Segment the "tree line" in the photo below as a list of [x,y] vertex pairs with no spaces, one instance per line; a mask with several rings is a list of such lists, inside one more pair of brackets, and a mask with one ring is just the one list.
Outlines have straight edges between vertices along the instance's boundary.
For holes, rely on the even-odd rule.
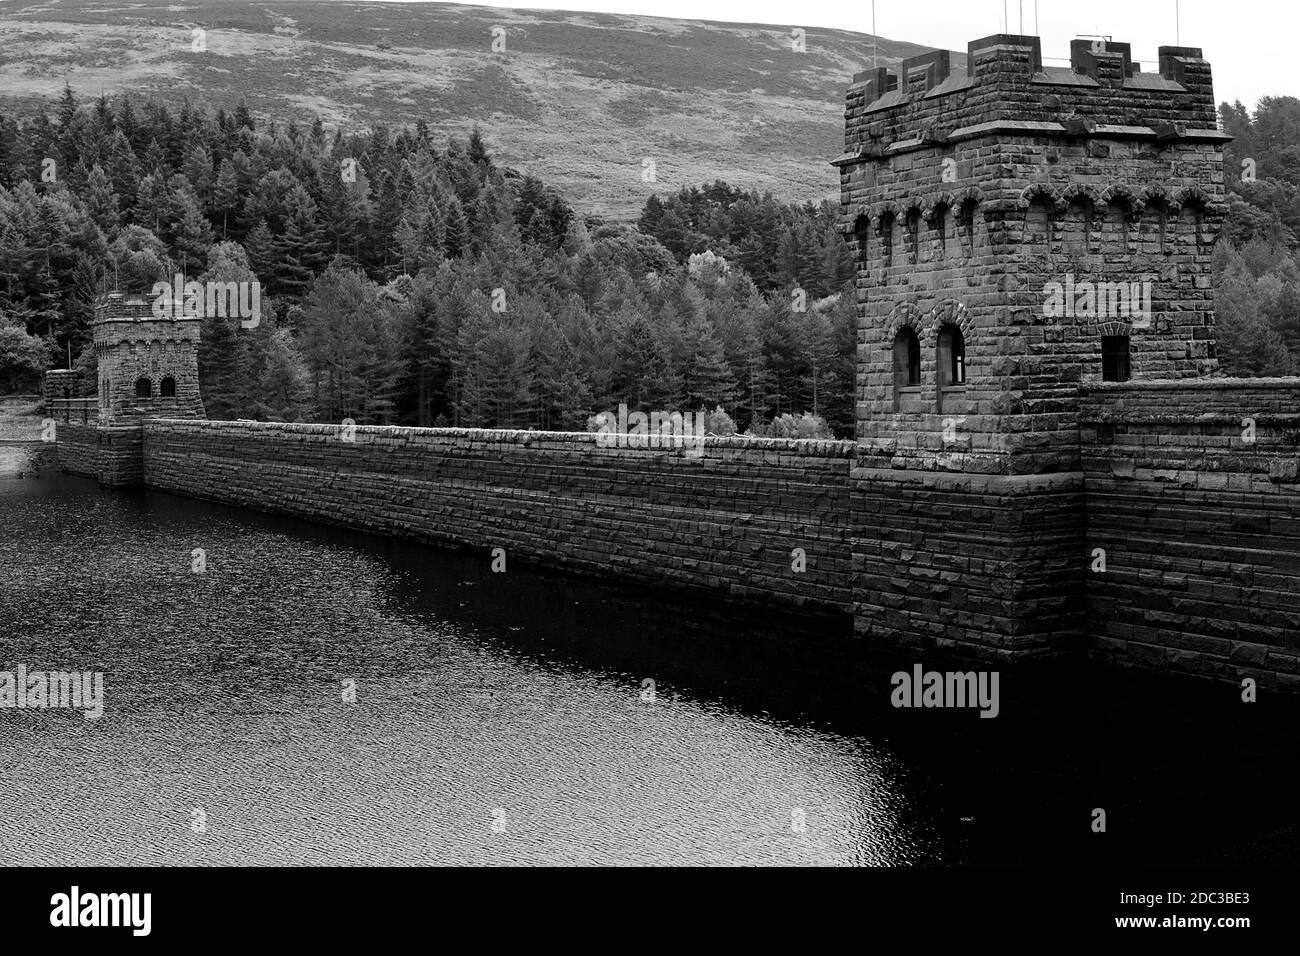
[[1225,152],[1229,210],[1215,258],[1215,282],[1220,364],[1228,374],[1248,377],[1300,375],[1300,100],[1294,97],[1264,97],[1252,113],[1240,103],[1220,105],[1224,131],[1236,137]]
[[322,123],[259,123],[241,106],[232,111],[136,101],[128,95],[82,105],[69,87],[52,115],[0,116],[0,377],[62,362],[71,350],[87,384],[95,382],[89,325],[96,296],[109,288],[140,293],[180,272],[190,279],[261,282],[264,320],[253,330],[224,319],[205,318],[199,360],[204,397],[210,416],[475,427],[584,428],[591,415],[622,403],[646,409],[724,408],[740,426],[762,432],[783,416],[815,413],[840,435],[852,432],[853,308],[844,286],[853,269],[829,208],[786,204],[715,184],[704,192],[727,197],[729,241],[714,244],[581,217],[544,182],[497,164],[479,132],[438,144],[423,121],[410,128],[327,132]]
[[[0,117],[0,388],[33,388],[39,372],[73,356],[89,388],[95,380],[89,325],[96,296],[109,288],[141,292],[179,272],[200,280],[261,282],[264,322],[248,331],[227,320],[206,319],[200,356],[201,385],[212,417],[539,428],[583,428],[591,415],[623,403],[646,409],[724,408],[740,427],[763,432],[788,415],[815,414],[840,436],[852,433],[854,347],[851,256],[837,229],[834,204],[791,204],[720,182],[649,197],[635,227],[583,218],[544,182],[497,164],[480,133],[436,143],[426,124],[354,132],[255,120],[245,108],[170,107],[125,96],[82,104],[68,87],[54,109]],[[1221,106],[1225,130],[1237,138],[1227,151],[1229,212],[1215,264],[1221,364],[1232,375],[1300,373],[1300,99],[1271,96],[1251,112],[1238,104]]]

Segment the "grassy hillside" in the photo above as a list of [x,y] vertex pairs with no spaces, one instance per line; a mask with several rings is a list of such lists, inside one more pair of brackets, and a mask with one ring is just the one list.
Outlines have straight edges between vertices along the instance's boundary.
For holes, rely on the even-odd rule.
[[[852,73],[871,63],[873,38],[844,31],[807,29],[803,54],[792,51],[791,27],[728,24],[631,16],[485,8],[433,3],[262,2],[237,5],[210,0],[183,4],[98,2],[94,0],[36,3],[0,0],[0,111],[26,110],[42,100],[51,106],[67,81],[84,97],[138,90],[174,103],[186,97],[213,107],[245,101],[256,115],[301,122],[313,112],[329,124],[412,124],[421,117],[439,133],[465,132],[477,122],[499,159],[555,183],[581,209],[619,219],[634,218],[647,195],[720,178],[797,201],[835,194],[838,180],[827,162],[842,151],[842,97]],[[880,40],[881,64],[891,64],[925,49],[914,44]],[[206,30],[206,53],[191,49],[194,28]],[[493,28],[504,28],[505,51],[493,52]],[[642,181],[646,159],[653,160],[656,183]]]

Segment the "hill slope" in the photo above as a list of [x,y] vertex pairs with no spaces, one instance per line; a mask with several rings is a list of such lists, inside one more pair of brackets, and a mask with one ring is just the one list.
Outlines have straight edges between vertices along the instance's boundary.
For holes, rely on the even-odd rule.
[[[500,159],[555,184],[581,209],[620,219],[634,218],[648,194],[719,179],[793,200],[814,200],[836,193],[839,182],[827,162],[842,151],[843,92],[853,73],[870,64],[874,40],[863,33],[807,29],[804,53],[793,51],[792,28],[537,10],[504,10],[435,3],[262,2],[234,6],[214,0],[182,4],[100,2],[95,0],[35,4],[4,0],[0,4],[0,110],[22,110],[43,100],[51,106],[67,80],[83,98],[132,90],[174,102],[186,97],[214,108],[244,100],[256,115],[301,122],[312,112],[329,124],[412,124],[421,117],[439,133],[465,132],[477,122]],[[879,40],[880,63],[890,65],[925,49],[912,43]],[[194,28],[206,30],[206,53],[192,50]],[[504,50],[493,51],[494,28],[504,29]],[[655,182],[642,181],[647,159],[654,163]]]

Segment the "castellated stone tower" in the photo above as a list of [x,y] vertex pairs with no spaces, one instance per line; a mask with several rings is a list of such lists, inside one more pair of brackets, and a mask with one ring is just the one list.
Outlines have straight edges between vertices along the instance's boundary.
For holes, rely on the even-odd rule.
[[93,323],[93,341],[98,362],[99,396],[99,420],[101,424],[125,424],[148,418],[206,418],[199,391],[197,352],[200,335],[200,320],[175,309],[176,316],[156,317],[153,310],[154,297],[113,292],[98,300]]
[[906,59],[897,78],[880,69],[857,75],[846,97],[846,153],[839,158],[844,231],[856,256],[858,315],[857,435],[860,447],[855,542],[856,631],[870,641],[907,647],[962,650],[997,659],[1079,650],[1086,639],[1084,580],[1087,570],[1079,415],[1081,389],[1096,381],[1189,379],[1216,373],[1210,257],[1224,211],[1223,148],[1208,65],[1197,48],[1161,47],[1159,74],[1142,72],[1126,43],[1074,41],[1071,68],[1045,68],[1036,36],[995,35],[969,44],[967,75],[953,74],[946,51]]

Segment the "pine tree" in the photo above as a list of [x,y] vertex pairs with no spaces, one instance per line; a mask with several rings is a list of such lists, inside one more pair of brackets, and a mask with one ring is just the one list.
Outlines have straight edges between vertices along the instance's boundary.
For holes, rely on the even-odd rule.
[[266,340],[264,367],[257,384],[258,399],[253,413],[262,420],[296,422],[312,420],[313,412],[310,403],[310,391],[311,375],[306,363],[299,351],[292,335],[286,329],[272,329]]
[[109,150],[108,169],[114,190],[120,198],[123,207],[127,209],[135,205],[137,184],[139,180],[138,164],[133,150],[123,128],[115,131]]
[[32,284],[32,290],[25,313],[27,330],[31,334],[52,338],[55,332],[62,325],[62,296],[59,282],[48,264],[38,272]]
[[160,237],[163,233],[163,226],[167,218],[167,207],[168,199],[166,187],[152,174],[146,174],[139,181],[136,191],[136,202],[132,217],[135,222]]
[[212,205],[215,213],[220,216],[223,240],[227,238],[231,217],[238,209],[241,199],[235,167],[230,159],[222,162],[213,190]]
[[200,143],[196,143],[187,151],[183,167],[184,174],[191,184],[196,195],[205,212],[213,209],[213,191],[214,187],[213,160],[210,151]]
[[96,165],[92,169],[87,181],[86,206],[88,213],[107,238],[112,238],[117,234],[121,221],[118,196],[114,190],[110,178],[100,166]]
[[469,250],[470,234],[468,222],[459,198],[453,193],[445,197],[444,249],[447,258],[454,258]]
[[272,239],[272,281],[276,294],[281,294],[292,300],[300,299],[304,295],[311,280],[312,271],[308,259],[309,235],[297,216],[289,219],[284,231]]
[[631,409],[670,410],[677,407],[680,394],[680,382],[672,366],[669,353],[641,314],[634,312],[621,315],[617,323],[619,329],[612,385],[611,406],[625,402]]
[[469,137],[468,150],[469,159],[485,173],[491,166],[491,159],[480,129],[476,124]]
[[269,283],[273,280],[275,257],[274,238],[265,220],[260,220],[248,233],[243,242],[251,269],[264,283]]
[[200,209],[198,201],[192,192],[185,191],[175,195],[171,204],[174,221],[171,245],[174,256],[188,268],[193,268],[205,261],[213,239],[210,224]]
[[702,309],[695,309],[688,314],[683,325],[683,343],[685,355],[682,378],[683,396],[688,409],[730,407],[736,399],[736,380],[726,361],[722,345]]
[[65,80],[65,87],[58,104],[56,111],[60,130],[65,132],[69,130],[77,114],[78,107],[77,102],[69,83]]

